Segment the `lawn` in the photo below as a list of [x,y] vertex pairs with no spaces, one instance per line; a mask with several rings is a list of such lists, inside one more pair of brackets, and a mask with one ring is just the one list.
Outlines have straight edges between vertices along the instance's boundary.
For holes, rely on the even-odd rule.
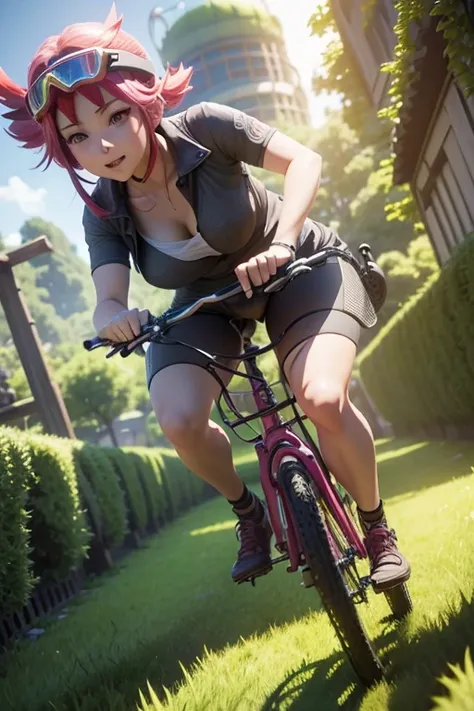
[[[141,706],[139,691],[149,703],[148,680],[168,711],[262,711],[305,710],[420,711],[432,708],[431,698],[442,690],[435,679],[448,671],[447,662],[462,662],[467,645],[474,651],[474,480],[470,466],[474,461],[474,445],[385,440],[377,443],[382,490],[391,523],[397,530],[400,544],[412,563],[413,575],[410,586],[415,608],[408,620],[397,625],[388,617],[388,607],[382,597],[371,595],[371,606],[363,611],[364,620],[388,668],[387,680],[369,692],[361,689],[345,659],[313,589],[303,590],[298,574],[288,575],[282,565],[252,587],[232,585],[229,572],[235,555],[234,521],[225,500],[215,499],[194,510],[148,541],[147,547],[126,557],[117,570],[95,581],[69,609],[67,619],[45,622],[46,633],[35,642],[21,641],[11,655],[0,657],[0,711],[134,711]],[[243,475],[250,480],[257,470],[251,458],[242,452],[238,463]],[[146,711],[155,707],[145,702]]]

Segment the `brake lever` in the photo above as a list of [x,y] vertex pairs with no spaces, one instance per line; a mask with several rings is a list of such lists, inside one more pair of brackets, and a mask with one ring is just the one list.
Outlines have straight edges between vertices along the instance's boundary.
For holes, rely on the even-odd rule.
[[301,273],[312,272],[312,267],[307,265],[307,258],[300,258],[295,266],[290,265],[285,275],[279,279],[273,282],[268,286],[264,288],[264,293],[272,293],[281,289],[283,285],[289,282],[296,276]]
[[137,347],[148,340],[149,340],[149,331],[148,333],[143,334],[137,338],[129,342],[122,346],[119,352],[122,358],[125,358],[132,354]]
[[150,334],[158,334],[161,329],[160,324],[155,321],[151,322],[153,323],[148,324],[145,328],[144,332],[138,337],[132,341],[122,345],[120,351],[121,358],[125,358],[132,354],[136,348],[142,344],[150,340]]
[[118,353],[124,347],[122,343],[119,343],[119,344],[109,350],[105,356],[107,359],[112,357]]

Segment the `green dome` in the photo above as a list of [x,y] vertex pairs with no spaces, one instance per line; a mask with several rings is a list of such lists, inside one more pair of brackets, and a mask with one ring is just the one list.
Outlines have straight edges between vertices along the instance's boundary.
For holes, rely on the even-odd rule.
[[162,47],[162,53],[166,60],[173,64],[181,58],[186,56],[196,49],[221,39],[240,37],[245,38],[253,36],[261,37],[267,35],[276,36],[278,40],[282,38],[282,28],[278,19],[251,3],[242,3],[235,0],[205,0],[204,4],[190,11],[177,20],[164,37]]

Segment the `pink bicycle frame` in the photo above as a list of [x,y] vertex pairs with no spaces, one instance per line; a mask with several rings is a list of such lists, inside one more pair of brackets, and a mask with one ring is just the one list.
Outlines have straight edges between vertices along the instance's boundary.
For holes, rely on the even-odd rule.
[[[286,456],[300,461],[308,472],[326,505],[336,519],[346,539],[359,557],[366,557],[365,548],[355,526],[342,505],[333,485],[323,471],[312,450],[287,426],[282,423],[277,413],[261,416],[263,431],[263,440],[255,445],[259,463],[261,484],[268,504],[270,521],[276,538],[276,546],[279,551],[288,553],[290,564],[287,571],[295,572],[302,563],[302,551],[292,514],[287,504],[285,497],[281,495],[277,479],[279,468]],[[259,412],[269,407],[261,383],[254,378],[250,379],[254,399]]]

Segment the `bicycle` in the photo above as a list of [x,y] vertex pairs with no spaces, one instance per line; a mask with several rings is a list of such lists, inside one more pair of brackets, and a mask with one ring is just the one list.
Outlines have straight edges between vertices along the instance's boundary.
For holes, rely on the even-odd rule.
[[[278,403],[272,388],[257,365],[257,358],[270,350],[284,337],[285,332],[271,343],[260,348],[248,341],[242,353],[235,357],[244,363],[245,373],[218,362],[219,358],[230,358],[219,354],[206,354],[209,359],[207,370],[220,382],[221,392],[216,404],[224,423],[244,441],[254,444],[259,464],[261,485],[267,502],[269,517],[276,541],[275,546],[280,555],[272,560],[271,567],[257,572],[249,579],[238,581],[255,583],[255,579],[270,572],[277,563],[289,561],[288,572],[301,571],[304,587],[316,587],[343,649],[362,683],[368,687],[383,678],[384,668],[367,634],[355,606],[368,600],[369,576],[360,576],[356,563],[368,557],[349,500],[335,482],[304,422],[308,418],[297,409],[296,400],[282,375],[282,383],[286,397]],[[130,342],[117,344],[96,337],[83,343],[87,351],[102,346],[112,347],[105,357],[111,357],[118,353],[125,357],[147,342],[156,341],[188,345],[165,336],[167,329],[195,312],[204,305],[222,301],[241,292],[241,285],[237,282],[181,308],[168,310],[158,317],[151,317],[139,336]],[[299,274],[323,264],[329,256],[336,254],[356,265],[361,274],[374,262],[368,245],[362,245],[359,249],[366,265],[361,265],[355,257],[336,248],[326,248],[308,258],[298,259],[280,268],[271,280],[253,291],[269,293],[281,288]],[[235,406],[232,396],[219,375],[218,369],[249,379],[257,412],[244,415]],[[384,592],[395,618],[402,618],[411,611],[413,605],[405,582]],[[261,421],[262,431],[247,440],[236,431],[257,419]],[[288,408],[293,412],[289,420],[281,419],[281,411]],[[231,420],[224,410],[222,400],[235,419]],[[383,297],[384,284],[374,291]],[[295,425],[299,426],[302,436],[295,433]],[[377,282],[376,271],[368,275]]]

